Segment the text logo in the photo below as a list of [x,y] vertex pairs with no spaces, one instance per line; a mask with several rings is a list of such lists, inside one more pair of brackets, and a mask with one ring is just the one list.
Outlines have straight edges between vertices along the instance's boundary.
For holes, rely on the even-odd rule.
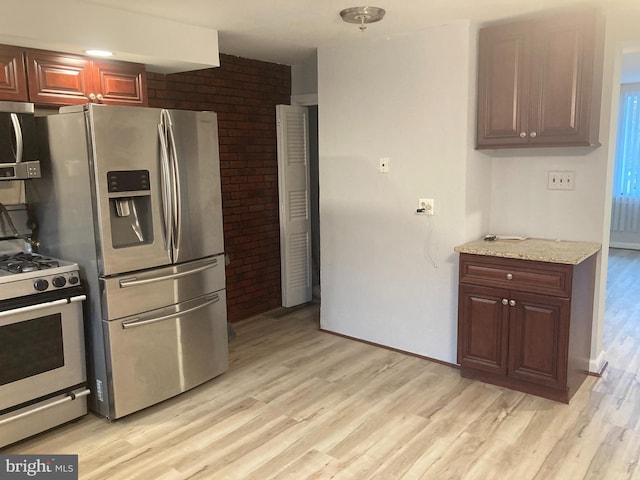
[[59,480],[78,480],[78,455],[0,455],[0,480],[23,480],[36,479]]

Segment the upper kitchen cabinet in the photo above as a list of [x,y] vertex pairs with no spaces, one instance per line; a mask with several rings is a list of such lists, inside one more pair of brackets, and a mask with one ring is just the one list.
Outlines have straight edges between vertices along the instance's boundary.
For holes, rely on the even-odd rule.
[[15,47],[0,45],[0,100],[13,101],[28,101],[28,93],[23,50]]
[[90,102],[117,105],[147,106],[146,90],[146,73],[144,65],[124,62],[106,61],[97,61],[81,56],[44,51],[28,50],[26,55],[28,76],[29,96],[33,103],[43,105],[63,105],[82,104]]
[[147,106],[147,96],[146,75],[145,66],[141,64],[120,62],[104,61],[92,61],[92,67],[93,83],[96,94],[96,102],[114,105],[128,105]]
[[503,24],[481,29],[479,38],[477,148],[547,147],[552,146],[585,146],[598,144],[602,70],[602,48],[603,44],[601,20],[594,10],[570,13]]

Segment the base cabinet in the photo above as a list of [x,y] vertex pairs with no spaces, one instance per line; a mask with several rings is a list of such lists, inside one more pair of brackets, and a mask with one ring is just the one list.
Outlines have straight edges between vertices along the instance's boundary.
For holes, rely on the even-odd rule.
[[462,254],[460,260],[459,308],[458,327],[458,358],[463,376],[507,387],[559,401],[568,402],[588,373],[590,348],[592,308],[595,268],[595,256],[576,266]]

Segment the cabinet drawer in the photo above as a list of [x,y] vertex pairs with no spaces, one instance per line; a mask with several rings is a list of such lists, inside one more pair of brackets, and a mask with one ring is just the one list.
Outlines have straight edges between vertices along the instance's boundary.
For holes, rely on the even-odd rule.
[[569,265],[523,260],[494,257],[487,257],[479,255],[461,254],[460,259],[460,283],[499,287],[514,290],[544,294],[563,297],[570,297],[571,291],[572,267]]

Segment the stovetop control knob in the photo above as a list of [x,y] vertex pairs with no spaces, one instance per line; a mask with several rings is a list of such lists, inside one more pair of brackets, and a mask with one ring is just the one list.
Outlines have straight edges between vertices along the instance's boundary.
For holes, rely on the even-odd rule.
[[40,291],[46,291],[49,285],[48,281],[44,279],[39,279],[34,282],[34,286],[35,290]]
[[64,276],[57,276],[53,278],[52,281],[53,286],[57,287],[58,288],[62,287],[66,285],[66,280]]
[[79,278],[75,276],[70,276],[68,280],[70,284],[74,285],[79,283]]

